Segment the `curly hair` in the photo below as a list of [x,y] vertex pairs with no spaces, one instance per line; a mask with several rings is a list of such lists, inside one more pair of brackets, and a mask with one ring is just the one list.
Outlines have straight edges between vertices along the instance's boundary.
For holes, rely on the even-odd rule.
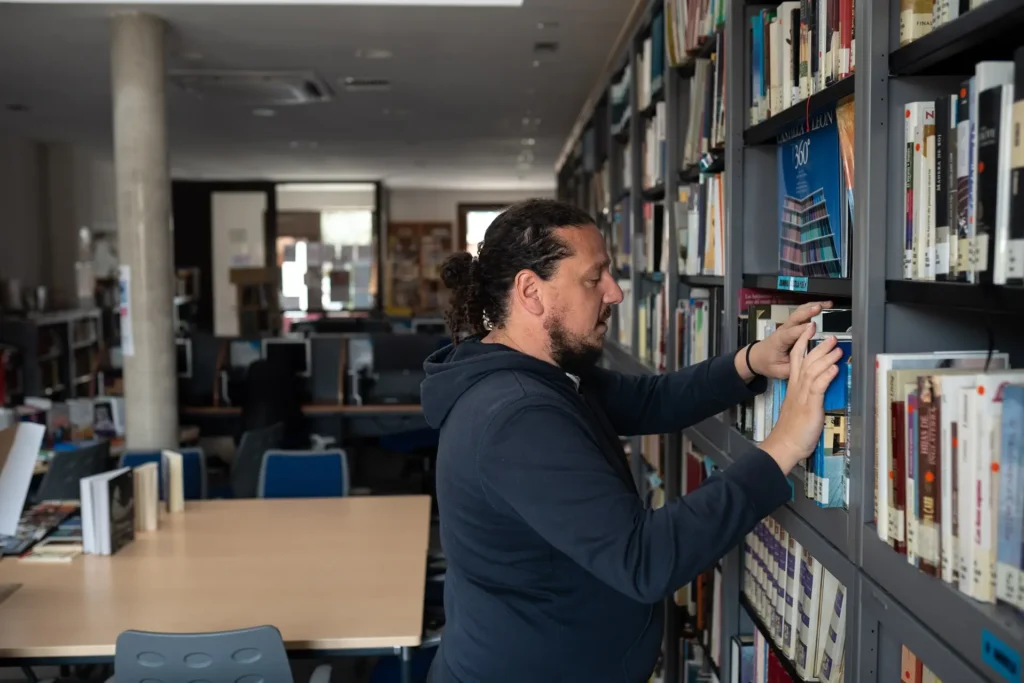
[[555,228],[582,227],[594,224],[594,219],[585,212],[567,203],[548,199],[530,199],[512,205],[496,217],[487,230],[476,258],[465,252],[453,254],[444,261],[441,274],[443,282],[452,292],[449,309],[444,316],[454,339],[458,339],[460,333],[483,334],[487,329],[503,327],[507,319],[509,296],[516,275],[523,270],[530,270],[546,281],[554,275],[559,261],[572,255],[571,247],[556,235]]

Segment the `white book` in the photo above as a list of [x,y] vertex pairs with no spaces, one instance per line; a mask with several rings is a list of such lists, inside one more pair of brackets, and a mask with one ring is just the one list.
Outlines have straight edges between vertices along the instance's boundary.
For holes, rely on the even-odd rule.
[[934,268],[933,261],[930,257],[934,251],[934,232],[929,240],[929,221],[930,209],[933,199],[933,192],[929,191],[929,179],[931,168],[926,148],[926,135],[929,128],[934,131],[935,112],[933,102],[921,102],[911,109],[914,131],[913,214],[914,249],[915,255],[915,279],[922,280],[934,279]]
[[[1014,273],[1009,273],[1010,255],[1011,183],[1011,172],[1014,132],[1013,110],[1015,93],[1013,82],[1001,86],[1001,99],[998,150],[999,158],[998,164],[996,218],[995,218],[993,283],[999,285],[1006,285],[1008,276],[1020,277],[1024,271],[1016,267]],[[1013,259],[1014,264],[1020,264],[1020,259]]]
[[974,567],[975,535],[977,531],[976,516],[975,495],[962,495],[963,492],[973,493],[975,484],[975,464],[977,460],[977,430],[974,420],[977,413],[975,406],[976,389],[966,388],[960,391],[958,417],[959,427],[958,472],[958,489],[961,493],[958,497],[959,540],[958,545],[958,589],[966,595],[974,597],[974,582],[973,577]]
[[819,613],[817,623],[817,649],[815,654],[813,675],[824,683],[824,679],[820,675],[825,659],[833,613],[840,587],[838,580],[823,566],[821,574],[822,578],[821,594],[819,604]]
[[904,107],[904,163],[906,178],[910,185],[904,184],[904,195],[903,199],[906,240],[904,246],[903,279],[921,279],[922,270],[917,262],[924,257],[918,253],[922,236],[918,219],[919,198],[918,177],[919,170],[918,129],[924,125],[926,111],[930,108],[934,119],[934,107],[932,102],[911,102]]
[[831,606],[823,604],[822,609],[822,620],[826,620],[825,607],[831,607],[827,620],[828,626],[824,633],[824,645],[821,649],[822,653],[822,659],[818,674],[820,680],[824,683],[838,683],[842,681],[845,647],[845,634],[847,603],[846,587],[837,581],[837,589]]
[[798,674],[806,681],[817,681],[816,668],[818,645],[818,628],[823,579],[823,566],[812,557],[806,548],[802,548],[801,569],[801,582],[802,588],[799,605],[799,623],[797,631],[796,656],[794,663]]
[[926,122],[925,128],[924,161],[926,170],[925,187],[925,219],[924,223],[925,231],[924,247],[925,251],[925,280],[936,280],[937,265],[936,245],[937,241],[936,230],[936,215],[935,198],[936,178],[935,129],[934,107],[933,107],[930,123]]
[[[936,376],[935,390],[939,401],[939,455],[941,499],[940,521],[940,575],[944,582],[959,586],[959,540],[964,521],[955,503],[960,502],[959,459],[964,442],[959,421],[959,404],[963,391],[976,391],[979,372],[968,369],[945,373]],[[994,354],[991,365],[992,369],[1002,369],[1008,366],[1007,354]]]
[[165,449],[162,453],[163,469],[163,490],[168,512],[177,513],[184,510],[183,473],[183,463],[181,453]]
[[0,535],[14,536],[17,531],[46,429],[44,425],[28,422],[19,422],[0,431]]
[[775,19],[769,23],[769,52],[770,88],[770,115],[776,115],[783,110],[783,46],[782,23],[780,19]]
[[783,637],[782,649],[790,660],[795,659],[796,651],[796,636],[799,623],[798,607],[801,590],[800,577],[800,565],[802,553],[802,546],[791,534],[788,539],[787,556],[787,569]]

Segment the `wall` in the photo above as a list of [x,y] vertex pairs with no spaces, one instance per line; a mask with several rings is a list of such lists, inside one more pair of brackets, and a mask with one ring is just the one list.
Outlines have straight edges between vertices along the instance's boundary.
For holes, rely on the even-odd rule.
[[[0,205],[4,212],[0,224],[0,280],[19,279],[24,286],[47,285],[50,289],[50,301],[53,306],[72,305],[76,300],[75,269],[78,229],[85,226],[92,229],[101,265],[112,259],[104,260],[103,235],[111,235],[116,247],[116,227],[113,162],[94,151],[64,143],[9,139],[0,141]],[[97,275],[107,274],[101,267]]]
[[268,203],[266,193],[258,192],[214,192],[211,199],[213,296],[214,323],[213,327],[215,336],[233,337],[239,335],[239,326],[236,287],[230,283],[231,269],[237,267],[260,267],[266,263],[264,214]]
[[511,203],[530,198],[552,198],[556,195],[554,189],[540,189],[532,191],[470,191],[448,190],[390,189],[388,221],[396,222],[433,221],[450,223],[456,229],[458,225],[458,204],[470,204]]
[[279,211],[321,211],[331,209],[362,209],[373,210],[376,202],[375,185],[363,183],[349,185],[319,184],[282,184],[277,186],[276,191],[277,207]]
[[0,281],[18,280],[24,288],[44,283],[44,275],[41,270],[43,235],[40,212],[43,205],[40,183],[42,171],[43,146],[33,140],[0,139],[0,221]]

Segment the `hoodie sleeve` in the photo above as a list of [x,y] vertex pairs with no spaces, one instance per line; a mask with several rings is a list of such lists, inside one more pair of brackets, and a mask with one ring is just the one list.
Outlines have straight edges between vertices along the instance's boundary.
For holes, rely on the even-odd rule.
[[735,352],[721,355],[670,373],[643,375],[630,375],[596,367],[588,378],[591,383],[594,394],[601,403],[619,435],[656,434],[680,431],[762,393],[767,387],[766,378],[759,377],[749,384],[745,383],[734,368]]
[[756,523],[790,498],[790,487],[779,466],[765,453],[754,447],[736,457],[735,465],[709,478],[697,491],[670,501],[658,510],[646,509],[634,490],[619,476],[579,419],[564,407],[532,404],[508,409],[493,423],[478,451],[477,461],[482,488],[493,507],[517,515],[549,543],[606,584],[635,600],[653,604],[685,585],[731,549]]

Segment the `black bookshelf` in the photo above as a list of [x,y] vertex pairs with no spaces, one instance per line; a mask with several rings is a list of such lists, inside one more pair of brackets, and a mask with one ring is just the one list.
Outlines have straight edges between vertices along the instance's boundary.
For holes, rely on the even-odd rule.
[[805,120],[807,115],[827,105],[835,103],[846,97],[854,94],[855,75],[851,75],[824,89],[814,94],[810,98],[790,107],[762,122],[747,128],[743,134],[744,143],[749,146],[776,144],[776,137],[795,123]]
[[682,283],[692,287],[720,287],[724,286],[724,276],[702,275],[684,275],[679,276]]
[[641,110],[641,118],[646,119],[652,118],[656,112],[658,104],[664,100],[664,85],[659,85],[658,87],[654,88],[651,94],[651,99],[649,104]]
[[689,55],[686,61],[675,68],[676,72],[681,76],[685,78],[694,75],[696,59],[707,58],[716,53],[717,37],[720,27],[716,33],[706,38],[696,51]]
[[984,285],[951,282],[931,281],[889,280],[886,284],[886,298],[889,303],[971,310],[993,313],[1016,314],[1024,314],[1024,287]]
[[698,164],[693,164],[682,169],[678,172],[679,182],[682,184],[698,182],[700,177],[700,170]]
[[642,196],[645,201],[654,202],[663,200],[665,197],[665,187],[663,183],[658,183],[657,185],[647,188],[642,191]]
[[988,59],[1012,59],[1014,48],[1024,44],[1020,33],[1024,28],[1024,3],[1019,0],[988,0],[988,2],[933,30],[923,37],[892,51],[889,60],[890,72],[894,75],[949,74],[973,75],[976,62]]
[[795,681],[803,681],[804,679],[798,674],[795,666],[782,649],[778,647],[770,635],[770,630],[759,617],[747,596],[741,593],[740,600],[740,604],[747,614],[753,623],[755,627],[762,635],[764,640],[773,651],[788,675]]
[[[853,283],[851,279],[845,278],[793,278],[796,282],[786,282],[787,276],[780,276],[776,274],[744,274],[743,279],[743,286],[750,288],[784,291],[792,291],[796,293],[812,295],[845,298],[852,298]],[[802,286],[806,280],[806,289]]]

